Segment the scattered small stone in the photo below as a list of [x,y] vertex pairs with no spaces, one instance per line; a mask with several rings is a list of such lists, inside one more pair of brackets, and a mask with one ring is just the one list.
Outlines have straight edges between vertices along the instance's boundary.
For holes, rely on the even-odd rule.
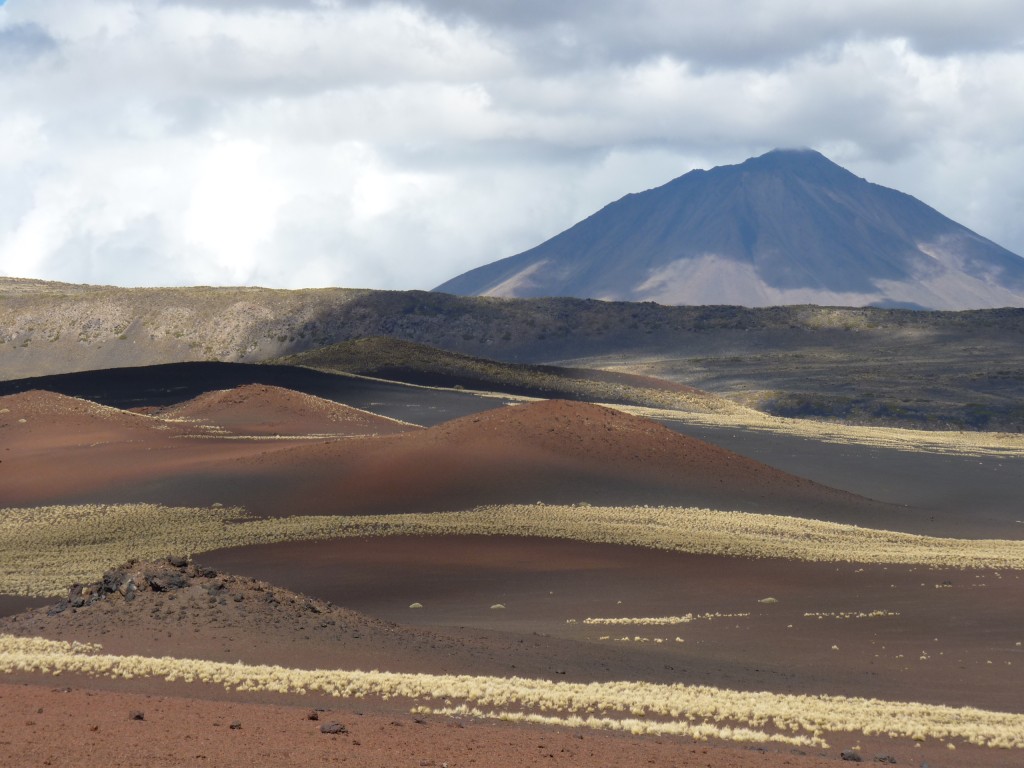
[[352,745],[355,746],[360,746],[361,744],[361,742],[355,739],[352,740]]
[[846,750],[841,752],[840,756],[843,761],[858,762],[862,762],[862,758],[859,753],[853,750]]
[[885,754],[875,755],[874,760],[876,762],[890,764],[895,764],[897,761],[890,755]]
[[184,568],[188,566],[188,561],[186,557],[176,556],[169,556],[167,559],[168,563],[173,566],[179,568]]
[[314,710],[309,710],[306,715],[306,719],[312,721],[319,721],[319,713]]
[[320,726],[320,732],[324,734],[337,734],[348,733],[347,729],[343,724],[336,722],[329,723],[325,723]]
[[418,717],[413,719],[414,723],[421,724],[426,724],[426,720]]
[[237,730],[241,729],[242,725],[241,722],[236,720],[237,721],[233,721],[230,725],[229,728],[233,730]]
[[134,710],[129,713],[129,720],[138,721],[142,721],[145,719],[144,712],[138,710]]

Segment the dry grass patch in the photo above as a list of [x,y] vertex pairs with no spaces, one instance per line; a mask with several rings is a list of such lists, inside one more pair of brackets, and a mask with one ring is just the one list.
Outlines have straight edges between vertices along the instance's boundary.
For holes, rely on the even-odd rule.
[[653,617],[637,618],[626,617],[620,618],[585,618],[582,623],[594,625],[674,625],[690,623],[697,620],[710,620],[724,618],[742,618],[749,617],[750,613],[715,613],[694,614],[690,613],[680,616]]
[[147,504],[38,507],[0,510],[0,593],[57,597],[70,583],[96,581],[109,566],[132,558],[155,559],[171,554],[190,554],[222,548],[279,542],[365,536],[412,535],[485,535],[558,538],[710,555],[814,561],[928,565],[938,567],[1024,569],[1024,542],[1008,540],[969,540],[936,538],[791,517],[690,508],[591,507],[536,505],[483,507],[463,512],[340,517],[322,516],[252,519],[239,508],[174,508]]
[[802,615],[806,618],[811,618],[822,619],[826,618],[843,619],[856,619],[900,616],[900,612],[885,610],[874,610],[867,612],[850,611],[846,612],[806,612]]
[[701,413],[610,404],[606,406],[635,415],[653,419],[670,420],[711,427],[725,427],[797,436],[829,443],[863,445],[905,451],[981,457],[1024,457],[1024,433],[933,431],[898,428],[850,425],[771,416],[751,409],[740,409],[730,412]]
[[675,733],[694,737],[826,746],[825,735],[836,732],[886,735],[897,738],[956,740],[991,748],[1024,748],[1024,715],[975,709],[836,696],[795,695],[736,691],[705,686],[635,682],[571,683],[536,679],[288,668],[279,666],[213,662],[198,659],[101,654],[99,649],[40,639],[0,635],[0,673],[82,674],[110,678],[154,678],[221,685],[227,690],[317,694],[349,698],[375,697],[403,699],[430,710],[471,713],[479,716],[542,722],[555,717],[560,725],[626,729],[640,733]]

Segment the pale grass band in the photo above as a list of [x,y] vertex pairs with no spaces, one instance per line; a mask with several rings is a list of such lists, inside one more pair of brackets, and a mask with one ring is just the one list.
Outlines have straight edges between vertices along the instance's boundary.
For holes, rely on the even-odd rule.
[[174,554],[193,554],[216,549],[277,542],[392,535],[482,535],[559,538],[588,542],[635,546],[688,553],[755,558],[778,558],[820,562],[849,562],[971,568],[1024,569],[1024,542],[1011,540],[975,540],[939,538],[782,516],[688,508],[559,506],[539,505],[481,507],[461,512],[359,516],[299,516],[263,519],[250,518],[240,508],[187,508],[142,504],[0,509],[0,593],[58,597],[70,583],[96,581],[104,571],[131,558],[148,559]]
[[897,738],[955,740],[989,748],[1024,748],[1024,715],[948,706],[836,696],[743,692],[704,686],[634,682],[572,683],[537,679],[334,670],[311,670],[183,658],[104,655],[99,647],[34,638],[0,635],[0,673],[82,674],[115,678],[158,678],[220,685],[229,690],[309,693],[349,698],[374,697],[405,699],[433,711],[578,726],[625,729],[638,733],[669,733],[694,737],[823,746],[828,733],[856,733]]

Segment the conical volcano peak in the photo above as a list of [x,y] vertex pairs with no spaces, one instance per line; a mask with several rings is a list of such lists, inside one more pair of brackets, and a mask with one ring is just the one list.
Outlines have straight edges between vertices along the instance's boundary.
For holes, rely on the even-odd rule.
[[815,149],[804,148],[777,148],[758,156],[749,159],[735,167],[749,172],[784,173],[792,173],[796,175],[843,178],[859,178]]
[[895,306],[956,310],[1024,305],[1024,259],[960,225],[911,196],[866,181],[811,148],[781,148],[737,164],[690,172],[660,187],[624,197],[535,248],[472,270],[441,285],[436,290],[464,295],[520,297],[556,296],[696,305],[726,304],[750,306],[809,304],[844,306]]

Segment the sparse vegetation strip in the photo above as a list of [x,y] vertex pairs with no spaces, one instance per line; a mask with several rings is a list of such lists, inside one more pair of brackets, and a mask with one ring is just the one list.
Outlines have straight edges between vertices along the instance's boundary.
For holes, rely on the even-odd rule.
[[863,445],[904,451],[980,457],[1024,457],[1024,434],[1001,432],[965,432],[937,431],[871,426],[860,426],[772,416],[749,409],[739,412],[702,413],[609,404],[608,406],[635,415],[655,419],[665,419],[712,427],[725,427],[799,436],[828,443]]
[[813,618],[822,619],[826,618],[843,619],[856,619],[901,616],[899,612],[887,610],[874,610],[867,612],[854,611],[838,612],[806,612],[802,615],[806,618]]
[[320,371],[372,377],[431,380],[446,388],[453,382],[472,381],[476,389],[494,389],[499,393],[520,394],[543,391],[547,397],[562,396],[594,402],[613,402],[684,411],[742,413],[747,409],[724,398],[694,390],[685,392],[682,388],[658,388],[625,381],[608,380],[616,375],[605,371],[585,371],[547,366],[507,363],[461,354],[387,337],[375,337],[355,340],[282,358],[274,362],[308,367]]
[[535,679],[289,668],[278,666],[215,662],[199,659],[100,654],[94,647],[80,648],[51,641],[0,635],[0,673],[82,674],[112,678],[150,678],[221,685],[227,690],[317,694],[349,698],[375,697],[406,699],[421,707],[435,701],[444,706],[488,707],[511,718],[530,715],[550,717],[556,712],[565,725],[578,725],[577,720],[597,716],[591,727],[617,727],[598,723],[602,719],[617,719],[623,728],[650,733],[683,732],[699,738],[713,737],[824,746],[827,733],[850,732],[899,738],[957,740],[988,748],[1024,748],[1024,715],[969,708],[835,696],[743,692],[704,686],[634,682],[572,683]]
[[54,597],[63,593],[69,583],[94,581],[113,563],[256,544],[363,536],[416,535],[484,535],[558,538],[720,556],[793,559],[809,561],[910,564],[940,567],[1024,569],[1024,541],[946,539],[781,516],[690,508],[608,507],[531,505],[483,507],[463,512],[361,516],[300,516],[254,520],[238,508],[182,508],[143,504],[12,508],[0,510],[0,593]]
[[594,625],[673,625],[689,623],[698,620],[708,620],[724,618],[738,618],[749,617],[750,613],[715,613],[696,614],[689,613],[680,616],[650,617],[633,618],[629,617],[615,618],[585,618],[582,623]]

